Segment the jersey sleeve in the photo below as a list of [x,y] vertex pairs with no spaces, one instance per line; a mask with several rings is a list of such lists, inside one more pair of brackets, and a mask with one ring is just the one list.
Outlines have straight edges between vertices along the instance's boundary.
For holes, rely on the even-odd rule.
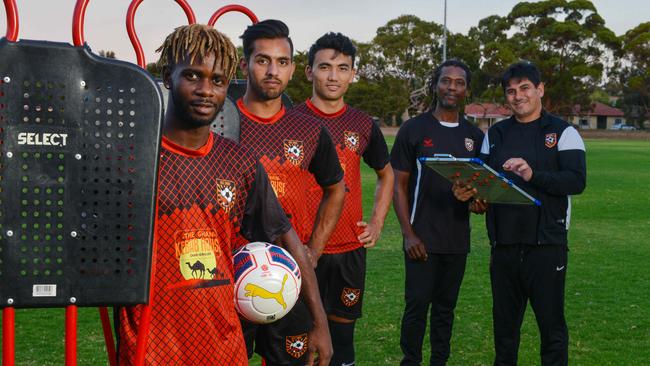
[[328,186],[337,183],[343,179],[343,173],[334,143],[329,132],[325,127],[321,127],[318,144],[317,148],[308,168],[309,172],[314,175],[315,179],[320,186]]
[[387,145],[384,137],[379,127],[373,122],[371,122],[372,125],[369,142],[362,156],[365,163],[373,169],[378,170],[384,168],[389,161],[389,157]]
[[242,235],[249,241],[257,241],[274,242],[280,235],[285,233],[291,229],[291,225],[272,188],[267,175],[262,165],[258,162],[256,168],[255,179],[250,189],[245,207],[241,228]]
[[416,156],[415,148],[411,143],[407,124],[405,125],[398,131],[398,133],[391,151],[390,158],[391,165],[394,169],[406,172],[410,172],[413,170],[413,166]]
[[557,195],[572,195],[581,193],[585,189],[586,183],[586,156],[584,143],[577,130],[573,127],[567,127],[562,133],[557,144],[558,154],[558,171],[533,171],[533,175],[530,182],[534,185],[544,190],[549,193]]

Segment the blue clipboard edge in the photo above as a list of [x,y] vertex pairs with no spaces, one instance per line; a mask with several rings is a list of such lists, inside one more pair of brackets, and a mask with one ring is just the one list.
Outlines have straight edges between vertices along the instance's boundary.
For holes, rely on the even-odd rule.
[[533,202],[533,204],[537,206],[541,206],[541,201],[540,201],[529,194],[516,185],[516,184],[506,177],[500,173],[496,171],[483,162],[480,158],[456,158],[449,154],[436,154],[432,157],[421,157],[417,159],[421,162],[419,163],[434,162],[466,162],[479,165],[493,174],[499,179],[505,183],[512,187],[524,196]]

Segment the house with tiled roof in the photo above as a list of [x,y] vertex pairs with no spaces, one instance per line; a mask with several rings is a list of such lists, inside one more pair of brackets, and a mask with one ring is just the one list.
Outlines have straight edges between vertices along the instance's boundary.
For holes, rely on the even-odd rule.
[[610,129],[614,124],[621,125],[626,123],[624,112],[617,108],[598,102],[591,103],[590,109],[582,109],[580,105],[573,106],[573,116],[567,117],[568,121],[578,126],[582,129]]
[[492,103],[473,103],[465,105],[465,116],[468,121],[473,122],[480,128],[485,131],[486,130],[495,123],[506,118],[510,117],[512,113],[509,107],[500,104]]

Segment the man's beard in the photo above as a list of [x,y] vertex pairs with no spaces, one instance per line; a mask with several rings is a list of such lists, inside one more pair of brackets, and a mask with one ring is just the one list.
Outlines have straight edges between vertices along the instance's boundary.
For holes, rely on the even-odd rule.
[[184,123],[183,127],[185,127],[188,129],[193,129],[202,127],[210,125],[215,119],[221,109],[222,109],[223,105],[215,105],[215,111],[212,115],[204,117],[194,117],[190,111],[191,107],[189,103],[179,100],[182,98],[175,98],[173,88],[170,91],[170,98],[174,105],[174,112],[178,120]]
[[273,100],[281,96],[285,89],[286,89],[286,85],[285,85],[276,91],[271,91],[265,90],[256,82],[251,78],[249,84],[253,90],[256,95],[261,99],[265,101]]
[[447,102],[445,98],[438,98],[438,102],[440,106],[444,109],[451,110],[458,110],[462,101],[460,100],[456,100],[455,102],[449,103]]

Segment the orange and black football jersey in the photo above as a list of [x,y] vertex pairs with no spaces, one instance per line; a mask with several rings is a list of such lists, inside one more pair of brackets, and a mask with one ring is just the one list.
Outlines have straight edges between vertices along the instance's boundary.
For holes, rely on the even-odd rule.
[[310,190],[321,191],[321,186],[328,186],[339,182],[344,176],[329,132],[319,121],[310,116],[290,110],[286,111],[284,107],[274,116],[265,119],[254,115],[246,109],[240,98],[237,105],[241,113],[240,144],[254,151],[258,156],[268,174],[272,187],[298,235],[304,244],[310,239],[315,215],[309,212],[311,208],[306,205]]
[[[357,238],[363,230],[356,224],[363,219],[362,192],[360,170],[361,157],[367,165],[376,170],[382,169],[389,162],[389,155],[385,140],[379,128],[366,113],[346,105],[338,112],[331,114],[324,113],[314,106],[309,99],[304,103],[297,106],[293,110],[316,117],[324,124],[331,134],[344,172],[344,178],[346,186],[346,197],[343,210],[337,226],[325,246],[324,253],[331,254],[347,252],[363,246]],[[310,212],[316,212],[322,196],[322,191],[311,189],[308,203],[311,208]]]
[[[248,365],[246,349],[239,319],[234,307],[232,251],[241,243],[241,239],[272,241],[290,229],[290,225],[271,188],[263,168],[252,153],[229,140],[210,134],[208,141],[200,150],[188,150],[163,137],[160,160],[152,276],[151,305],[152,316],[147,347],[146,365]],[[142,307],[135,306],[119,309],[119,353],[121,365],[132,364],[134,357],[138,326]]]

